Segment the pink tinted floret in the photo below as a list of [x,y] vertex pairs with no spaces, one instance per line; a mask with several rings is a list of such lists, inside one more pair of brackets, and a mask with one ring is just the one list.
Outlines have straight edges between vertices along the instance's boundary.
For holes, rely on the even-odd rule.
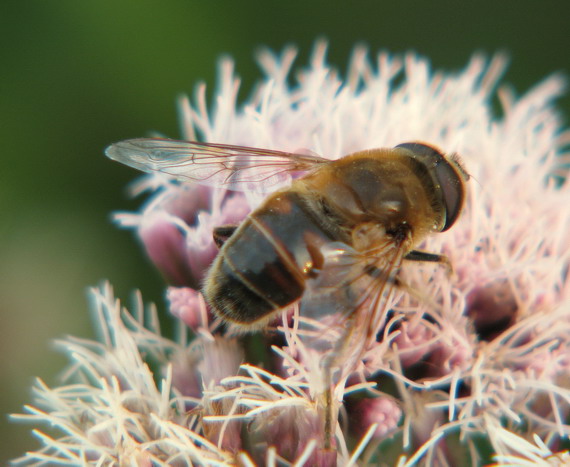
[[217,220],[217,225],[237,225],[249,214],[250,210],[249,206],[243,194],[239,193],[235,193],[223,203],[220,216]]
[[195,331],[201,327],[207,327],[210,316],[206,305],[200,292],[188,287],[169,287],[167,290],[167,299],[169,302],[169,309],[171,314],[180,319],[191,329]]
[[402,415],[402,410],[392,398],[386,397],[376,397],[363,399],[355,403],[350,415],[351,425],[355,433],[359,436],[363,436],[368,430],[372,424],[377,424],[373,436],[378,439],[382,439],[396,430]]
[[242,425],[241,421],[227,420],[218,420],[219,415],[229,415],[238,413],[238,406],[229,399],[220,400],[210,397],[219,391],[219,386],[223,379],[237,374],[240,366],[244,359],[243,351],[239,342],[235,339],[224,338],[214,335],[212,339],[202,339],[201,346],[202,359],[197,367],[203,386],[203,396],[201,409],[203,413],[203,427],[206,438],[226,450],[236,453],[242,446],[242,440],[241,435]]
[[337,454],[334,444],[334,436],[332,440],[333,446],[325,448],[325,439],[326,435],[323,431],[322,420],[318,413],[310,408],[301,408],[292,406],[284,409],[278,409],[268,412],[260,417],[256,425],[257,436],[264,438],[264,444],[275,447],[278,454],[287,459],[294,459],[300,456],[305,450],[309,442],[316,442],[316,446],[305,465],[318,466],[331,466],[336,465]]
[[[213,239],[213,231],[217,226],[237,225],[246,217],[250,210],[244,195],[240,193],[217,192],[209,187],[199,185],[177,187],[162,194],[139,218],[138,232],[148,255],[170,285],[199,289],[211,263],[219,251]],[[217,200],[217,206],[209,206]]]
[[[198,399],[200,399],[202,395],[202,382],[199,373],[195,370],[199,355],[188,353],[190,352],[180,352],[173,356],[170,362],[172,366],[172,387],[176,389],[181,395]],[[191,410],[195,407],[195,403],[187,406],[187,410]]]
[[148,256],[169,283],[176,286],[183,286],[198,287],[198,280],[188,259],[188,254],[185,234],[169,215],[159,212],[146,216],[142,224],[139,229],[139,235],[142,241]]
[[433,330],[429,328],[423,320],[404,321],[404,319],[398,329],[399,333],[394,340],[397,347],[401,363],[403,367],[408,367],[420,362],[429,352],[433,346],[429,342],[433,339],[434,335]]

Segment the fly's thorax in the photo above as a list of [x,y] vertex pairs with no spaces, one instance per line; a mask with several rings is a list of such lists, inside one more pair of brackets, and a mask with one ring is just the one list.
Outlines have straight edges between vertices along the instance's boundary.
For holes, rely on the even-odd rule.
[[327,215],[353,238],[356,227],[364,225],[374,225],[378,226],[370,231],[376,236],[381,235],[382,231],[391,234],[401,231],[403,225],[411,231],[415,243],[429,233],[437,230],[442,222],[443,213],[434,194],[433,182],[425,170],[413,159],[405,156],[407,151],[398,149],[378,149],[359,152],[333,162],[325,167],[299,181],[305,185],[306,190],[319,198]]

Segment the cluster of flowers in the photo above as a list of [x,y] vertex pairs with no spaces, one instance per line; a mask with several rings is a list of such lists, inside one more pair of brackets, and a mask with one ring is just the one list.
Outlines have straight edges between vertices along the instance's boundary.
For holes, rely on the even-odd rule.
[[[19,417],[49,424],[61,432],[54,438],[36,431],[44,447],[19,459],[23,462],[159,465],[467,465],[489,461],[481,453],[491,451],[498,465],[562,465],[570,457],[563,449],[569,438],[570,392],[570,187],[564,171],[570,161],[564,150],[570,139],[551,103],[565,88],[561,77],[551,77],[518,100],[505,88],[495,89],[506,64],[502,56],[488,61],[476,55],[462,72],[454,74],[431,73],[427,60],[410,54],[401,59],[382,52],[373,65],[364,49],[356,49],[345,80],[326,64],[324,43],[316,46],[309,68],[301,72],[293,86],[289,82],[295,51],[287,48],[280,57],[265,51],[259,58],[265,77],[250,100],[240,108],[236,102],[239,84],[230,61],[223,61],[215,110],[208,113],[204,86],[199,87],[194,108],[186,98],[179,102],[184,139],[217,142],[294,151],[305,147],[333,159],[360,149],[393,146],[404,141],[424,140],[461,155],[472,178],[464,214],[450,231],[427,240],[422,249],[447,254],[453,266],[453,274],[438,266],[414,263],[405,267],[405,281],[430,300],[419,300],[402,290],[390,297],[377,340],[354,361],[347,358],[345,375],[328,389],[317,350],[307,348],[286,312],[270,329],[255,336],[232,336],[211,314],[197,289],[217,251],[212,238],[213,227],[238,223],[264,199],[260,192],[235,192],[199,185],[184,185],[158,174],[144,176],[133,188],[133,193],[153,193],[142,212],[116,215],[120,224],[136,230],[148,255],[171,285],[166,292],[170,310],[184,324],[176,341],[161,336],[154,308],[144,307],[140,295],[132,314],[122,307],[108,285],[92,291],[102,342],[70,338],[60,343],[72,360],[65,384],[53,390],[40,381],[35,388],[35,404]],[[497,97],[503,115],[493,115]]]

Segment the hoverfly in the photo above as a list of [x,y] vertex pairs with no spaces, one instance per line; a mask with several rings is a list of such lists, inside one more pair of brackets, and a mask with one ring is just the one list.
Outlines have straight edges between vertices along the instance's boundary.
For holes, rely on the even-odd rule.
[[302,311],[320,316],[338,311],[348,315],[358,309],[365,300],[385,294],[398,283],[397,274],[403,260],[445,262],[444,256],[414,249],[427,235],[448,230],[456,221],[462,209],[468,176],[456,155],[447,156],[433,146],[420,142],[406,142],[395,147],[359,151],[336,160],[316,156],[230,145],[153,138],[128,140],[112,144],[106,151],[107,157],[143,171],[165,173],[182,180],[245,191],[253,186],[266,190],[290,180],[292,174],[303,174],[287,187],[274,192],[238,226],[222,226],[213,233],[221,249],[210,269],[203,287],[204,297],[218,317],[247,330],[262,327],[280,310],[300,301]]

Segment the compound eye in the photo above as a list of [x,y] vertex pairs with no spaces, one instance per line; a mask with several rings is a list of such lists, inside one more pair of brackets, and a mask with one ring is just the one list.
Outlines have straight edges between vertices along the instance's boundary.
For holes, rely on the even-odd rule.
[[439,150],[427,144],[415,142],[399,144],[396,148],[403,148],[409,150],[417,160],[421,161],[432,175],[436,184],[441,192],[441,199],[445,213],[445,222],[443,226],[440,230],[442,232],[448,230],[456,221],[461,211],[465,196],[465,188],[464,181],[468,176],[458,160],[454,158],[447,159]]
[[441,188],[446,215],[445,224],[441,230],[441,232],[448,230],[456,221],[462,209],[465,196],[465,186],[463,182],[462,174],[455,166],[452,161],[444,160],[435,167],[435,174]]

